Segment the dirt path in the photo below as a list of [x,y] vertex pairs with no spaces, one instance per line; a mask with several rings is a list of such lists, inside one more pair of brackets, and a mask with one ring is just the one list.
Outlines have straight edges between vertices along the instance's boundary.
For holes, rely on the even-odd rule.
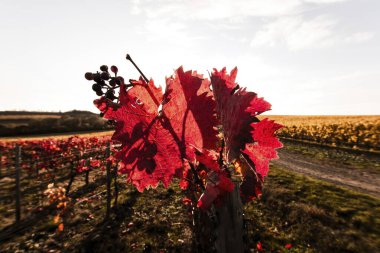
[[284,168],[332,183],[374,196],[380,198],[380,175],[377,171],[370,169],[366,170],[349,168],[341,164],[336,165],[316,159],[292,152],[290,152],[284,148],[279,150],[280,159],[273,161],[273,164],[278,165]]

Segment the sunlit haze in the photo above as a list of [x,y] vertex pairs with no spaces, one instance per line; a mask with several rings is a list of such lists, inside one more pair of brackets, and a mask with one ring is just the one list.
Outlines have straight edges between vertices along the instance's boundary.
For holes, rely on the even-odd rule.
[[98,70],[101,64],[118,65],[121,76],[137,79],[139,74],[125,58],[126,53],[130,54],[146,75],[154,79],[156,84],[164,85],[165,76],[173,75],[173,70],[183,64],[185,70],[193,69],[207,76],[212,69],[226,66],[229,71],[236,65],[239,69],[237,80],[240,85],[258,93],[272,104],[271,114],[380,114],[380,0],[253,0],[215,1],[203,0],[189,1],[161,0],[107,1],[63,0],[0,0],[0,29],[1,33],[0,62],[1,76],[0,110],[20,110],[65,111],[75,109],[97,111],[92,102],[96,95],[91,89],[91,82],[84,79],[84,72]]

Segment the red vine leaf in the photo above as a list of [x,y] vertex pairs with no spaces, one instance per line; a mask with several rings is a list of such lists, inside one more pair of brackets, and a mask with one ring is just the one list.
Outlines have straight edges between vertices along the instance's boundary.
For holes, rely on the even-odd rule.
[[[120,102],[120,107],[115,109],[111,107],[107,107],[107,111],[103,111],[105,118],[117,121],[115,132],[112,138],[122,143],[122,150],[116,154],[116,157],[122,161],[122,167],[120,170],[129,175],[128,180],[132,182],[140,192],[149,186],[156,187],[160,180],[166,188],[170,183],[172,178],[178,169],[182,168],[182,160],[179,154],[179,147],[167,128],[163,126],[161,119],[157,115],[158,105],[152,102],[152,98],[142,89],[149,89],[154,95],[156,99],[162,99],[163,95],[160,93],[160,89],[155,87],[153,81],[150,81],[144,88],[143,83],[135,86],[127,92],[124,85],[121,87],[119,96]],[[99,100],[94,102],[99,105]]]
[[[261,194],[261,190],[263,181],[263,177],[267,175],[269,168],[269,160],[278,157],[275,149],[282,146],[273,133],[282,126],[266,119],[261,122],[256,118],[256,116],[270,109],[271,105],[262,98],[258,98],[256,93],[247,91],[239,86],[235,81],[237,73],[237,68],[233,69],[229,75],[224,67],[220,72],[215,69],[211,77],[211,81],[217,106],[217,113],[222,125],[226,147],[226,157],[229,162],[236,159],[242,164],[242,168],[243,182],[240,187],[243,200],[249,200]],[[242,156],[242,152],[246,155]]]
[[184,162],[183,170],[183,174],[181,179],[179,185],[182,190],[184,190],[188,189],[189,185],[189,181],[191,180],[191,174],[189,174],[189,172],[191,169],[188,161],[186,159]]
[[[210,81],[204,78],[195,71],[190,71],[184,72],[182,66],[176,70],[175,75],[166,79],[166,83],[165,102],[163,106],[163,111],[172,125],[175,132],[181,140],[185,149],[187,149],[187,143],[199,148],[210,149],[216,148],[217,138],[217,131],[215,128],[217,124],[216,116],[214,112],[215,104],[212,91],[210,89]],[[187,154],[190,154],[189,150],[185,150]]]
[[62,223],[61,222],[58,226],[58,231],[61,232],[64,230],[64,224]]
[[226,192],[232,192],[235,187],[228,175],[225,171],[221,170],[218,160],[219,160],[219,154],[214,150],[199,150],[194,148],[194,151],[197,161],[205,166],[207,171],[207,179],[206,188],[203,193],[200,197],[198,203],[198,207],[206,211],[212,204],[216,204],[217,200],[223,196]]
[[243,180],[240,186],[240,190],[242,201],[246,203],[255,198],[260,196],[262,194],[263,178],[260,174],[256,173],[254,165],[251,161],[244,156],[241,156],[239,161],[240,163],[241,173],[243,176]]
[[257,172],[263,177],[268,174],[269,166],[269,160],[278,158],[277,153],[275,149],[282,147],[281,143],[275,135],[275,131],[276,131],[282,127],[282,125],[278,124],[273,121],[266,118],[261,121],[256,123],[252,123],[251,125],[254,130],[251,132],[256,143],[250,143],[246,144],[246,148],[242,152],[248,155],[250,159],[254,164]]
[[237,68],[233,69],[229,75],[224,67],[221,71],[214,70],[211,77],[212,86],[216,103],[216,109],[218,117],[222,126],[225,140],[228,160],[231,161],[239,156],[240,150],[244,148],[245,144],[252,141],[252,137],[250,131],[251,129],[250,124],[255,121],[259,121],[253,116],[257,116],[250,111],[251,104],[255,105],[255,100],[257,97],[256,93],[252,92],[247,92],[245,88],[240,88],[235,81],[237,73]]
[[271,109],[271,104],[268,102],[263,99],[265,98],[258,98],[257,96],[255,97],[254,97],[250,104],[250,105],[246,110],[246,111],[251,113],[252,116],[256,116],[262,113]]
[[219,172],[220,170],[218,161],[219,157],[219,154],[214,150],[206,150],[208,149],[200,150],[193,147],[192,148],[192,149],[195,155],[197,161],[201,163],[209,169],[214,170],[212,171]]
[[228,192],[232,192],[233,191],[235,186],[225,172],[221,171],[218,173],[214,171],[210,171],[208,174],[208,181],[205,189],[198,201],[197,206],[203,210],[208,210],[212,204],[216,204],[215,203],[218,199],[219,198],[223,196]]
[[[142,77],[138,81],[134,81],[130,82],[135,86],[129,90],[128,91],[128,95],[130,98],[134,98],[139,103],[140,103],[145,110],[152,114],[157,114],[159,105],[162,101],[163,99],[163,95],[162,88],[160,87],[156,87],[153,82],[151,79],[149,83],[146,83]],[[122,103],[125,101],[119,101]]]
[[[176,72],[174,77],[167,78],[167,88],[164,95],[161,88],[155,87],[152,80],[148,83],[141,79],[133,82],[134,86],[127,91],[125,85],[121,85],[119,97],[120,104],[117,106],[108,100],[104,98],[95,101],[96,106],[104,113],[105,118],[116,121],[116,127],[113,139],[122,142],[122,150],[115,156],[122,161],[122,167],[118,169],[129,175],[128,180],[132,182],[140,192],[149,187],[156,187],[160,180],[166,188],[174,176],[182,177],[183,158],[192,152],[186,149],[189,144],[200,147],[214,148],[217,139],[215,130],[216,118],[213,114],[213,110],[204,110],[204,108],[214,108],[214,103],[209,86],[209,81],[203,79],[195,72],[183,72],[182,66]],[[162,104],[162,113],[157,112]]]

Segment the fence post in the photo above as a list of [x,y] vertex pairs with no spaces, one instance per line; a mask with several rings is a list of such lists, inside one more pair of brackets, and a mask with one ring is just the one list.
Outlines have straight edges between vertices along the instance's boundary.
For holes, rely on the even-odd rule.
[[88,186],[89,182],[89,175],[90,171],[89,168],[90,164],[90,160],[91,159],[87,158],[85,164],[87,166],[87,170],[85,172],[85,185]]
[[66,188],[66,195],[67,197],[70,191],[71,187],[71,186],[73,182],[75,175],[75,171],[74,173],[75,168],[74,161],[72,161],[70,168],[70,177],[69,182]]
[[16,196],[16,222],[19,222],[21,217],[21,208],[20,201],[21,197],[20,184],[20,175],[21,169],[20,171],[21,161],[21,146],[17,145],[16,147],[15,166],[15,178]]
[[[0,153],[0,179],[2,176],[2,153]],[[5,172],[5,174],[6,174],[6,173]]]
[[119,189],[117,180],[118,176],[118,170],[117,166],[115,166],[113,171],[114,175],[114,196],[115,194],[114,199],[114,208],[117,208],[118,203],[118,199]]
[[[107,204],[106,215],[106,219],[108,219],[110,215],[111,201],[111,176],[110,171],[111,163],[108,161],[107,160],[106,167],[106,178],[107,196]],[[111,142],[107,143],[106,152],[106,160],[110,155],[110,143]]]
[[79,150],[75,150],[73,155],[74,155],[72,163],[71,161],[70,172],[70,179],[66,189],[66,195],[67,197],[71,189],[72,184],[77,174],[76,166],[74,165],[78,165],[81,157],[80,154]]

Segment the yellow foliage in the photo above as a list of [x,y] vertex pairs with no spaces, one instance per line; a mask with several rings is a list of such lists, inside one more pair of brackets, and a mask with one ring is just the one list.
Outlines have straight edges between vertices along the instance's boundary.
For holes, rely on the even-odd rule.
[[336,146],[373,150],[380,151],[380,116],[274,116],[270,115],[268,116],[260,116],[261,119],[267,117],[284,125],[284,128],[278,131],[278,135],[282,137]]

